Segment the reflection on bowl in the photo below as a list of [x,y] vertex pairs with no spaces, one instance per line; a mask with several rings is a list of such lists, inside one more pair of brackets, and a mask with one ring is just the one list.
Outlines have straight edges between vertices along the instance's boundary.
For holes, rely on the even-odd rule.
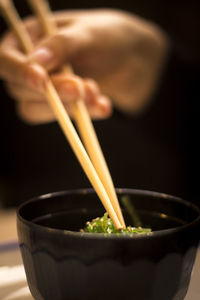
[[[104,209],[93,189],[84,190],[66,191],[45,195],[29,201],[20,206],[17,213],[17,222],[19,242],[27,278],[31,293],[36,300],[91,300],[101,299],[168,300],[183,300],[187,291],[199,241],[200,217],[200,211],[198,207],[181,199],[164,194],[146,191],[126,189],[117,189],[119,200],[125,196],[131,201],[144,227],[152,227],[153,233],[149,235],[140,235],[135,237],[114,235],[108,236],[101,234],[81,233],[80,230],[88,220],[103,215]],[[121,204],[127,225],[134,225],[130,215],[121,202]]]

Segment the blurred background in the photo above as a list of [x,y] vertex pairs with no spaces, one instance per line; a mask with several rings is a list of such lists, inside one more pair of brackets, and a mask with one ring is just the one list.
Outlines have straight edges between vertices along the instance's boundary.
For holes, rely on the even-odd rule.
[[[73,1],[49,0],[52,10],[84,8],[116,8],[126,10],[156,23],[166,32],[170,40],[171,48],[165,69],[153,100],[147,110],[139,115],[127,116],[116,110],[110,119],[101,121],[95,121],[94,124],[116,187],[121,187],[152,190],[176,195],[197,203],[199,202],[198,188],[199,180],[199,154],[198,131],[200,84],[200,4],[199,0],[181,1],[176,0],[172,1],[147,0],[133,1],[94,1]],[[27,199],[40,194],[66,189],[90,187],[89,183],[71,150],[60,129],[56,123],[32,126],[26,124],[18,118],[15,112],[14,102],[7,94],[1,81],[0,86],[0,175],[0,206],[5,207],[15,206]],[[14,1],[21,16],[26,16],[31,13],[26,1],[22,0]],[[6,26],[2,18],[0,18],[0,35],[6,30]]]

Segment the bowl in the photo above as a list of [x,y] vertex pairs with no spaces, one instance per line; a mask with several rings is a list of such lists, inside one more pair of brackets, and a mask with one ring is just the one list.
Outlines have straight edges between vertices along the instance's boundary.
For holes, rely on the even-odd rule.
[[113,234],[108,236],[102,233],[97,234],[80,232],[87,221],[104,214],[104,209],[95,192],[91,188],[71,191],[62,191],[41,196],[23,203],[17,210],[17,226],[19,243],[28,283],[32,296],[37,300],[94,300],[111,299],[158,300],[182,300],[186,295],[197,250],[200,237],[200,209],[192,203],[173,196],[155,192],[129,189],[116,189],[127,225],[134,225],[130,211],[123,203],[125,198],[129,200],[144,227],[151,227],[153,232],[147,235],[143,234],[135,236]]

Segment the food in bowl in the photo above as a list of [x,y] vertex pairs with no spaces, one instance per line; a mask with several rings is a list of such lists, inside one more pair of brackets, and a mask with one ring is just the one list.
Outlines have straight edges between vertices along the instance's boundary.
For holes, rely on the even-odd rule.
[[112,221],[109,217],[107,211],[101,218],[99,217],[96,218],[91,221],[87,221],[85,226],[84,229],[79,230],[82,232],[97,233],[103,233],[108,235],[113,234],[128,234],[132,237],[137,234],[149,234],[151,233],[151,229],[149,228],[142,228],[140,225],[139,227],[127,226],[126,228],[120,229],[116,229]]

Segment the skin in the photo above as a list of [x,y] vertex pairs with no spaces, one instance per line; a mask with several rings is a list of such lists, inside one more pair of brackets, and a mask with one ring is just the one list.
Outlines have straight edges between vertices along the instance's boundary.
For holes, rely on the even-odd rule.
[[[75,10],[77,11],[58,12],[52,15],[59,29],[50,37],[45,37],[36,19],[30,18],[23,20],[34,44],[34,51],[28,56],[24,55],[14,35],[9,31],[2,39],[0,45],[0,76],[5,82],[9,93],[16,101],[18,114],[24,121],[35,124],[52,121],[54,117],[44,98],[44,88],[48,72],[69,114],[73,117],[71,105],[77,98],[82,97],[92,118],[97,119],[108,118],[111,114],[113,105],[125,113],[137,113],[143,110],[149,102],[157,86],[162,69],[167,55],[168,43],[166,36],[156,25],[125,12],[114,10]],[[61,73],[62,64],[71,64],[76,75],[66,74]]]

